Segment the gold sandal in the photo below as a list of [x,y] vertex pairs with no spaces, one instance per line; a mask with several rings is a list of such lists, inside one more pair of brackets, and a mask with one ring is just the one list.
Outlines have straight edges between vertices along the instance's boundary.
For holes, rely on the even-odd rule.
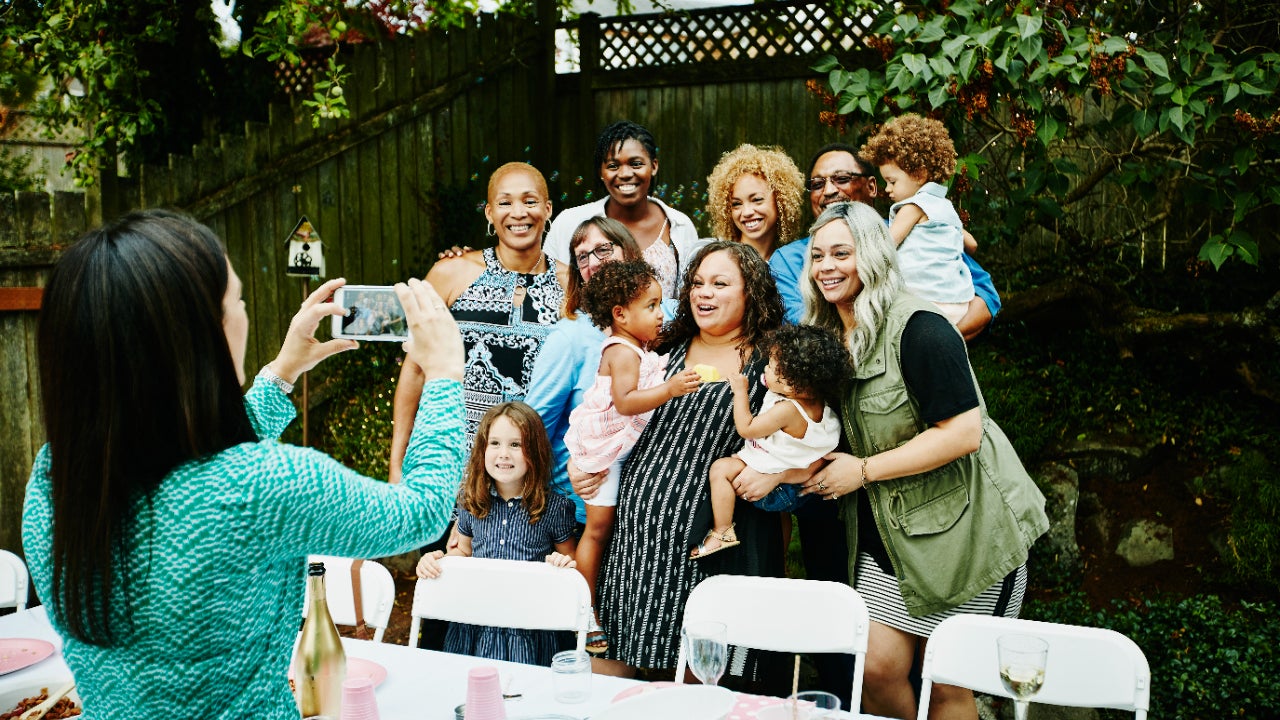
[[[716,535],[714,528],[708,532],[702,543],[699,544],[690,554],[691,559],[700,559],[716,553],[723,550],[738,546],[742,543],[737,538],[734,530],[736,523],[731,523],[724,533]],[[714,538],[720,541],[720,545],[709,550],[706,549],[706,544],[708,540]]]

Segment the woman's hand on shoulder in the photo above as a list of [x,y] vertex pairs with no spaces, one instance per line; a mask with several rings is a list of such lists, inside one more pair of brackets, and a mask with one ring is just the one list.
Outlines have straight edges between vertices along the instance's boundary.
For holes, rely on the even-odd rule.
[[395,284],[395,291],[405,311],[411,338],[402,345],[411,360],[421,368],[426,380],[445,378],[461,381],[463,377],[464,349],[460,332],[443,299],[429,283],[416,279],[411,279],[406,283]]
[[345,309],[330,300],[334,291],[345,284],[345,279],[337,278],[323,284],[307,297],[291,321],[277,358],[270,363],[273,371],[288,383],[294,383],[301,374],[313,368],[321,361],[335,354],[358,347],[358,342],[348,339],[334,339],[322,342],[315,338],[315,333],[324,318],[345,315]]
[[416,576],[423,579],[434,579],[440,576],[442,569],[440,563],[440,559],[445,555],[444,551],[436,550],[424,554],[419,561],[416,567]]
[[571,556],[558,552],[554,552],[546,556],[546,562],[555,567],[572,569],[576,568],[576,562]]

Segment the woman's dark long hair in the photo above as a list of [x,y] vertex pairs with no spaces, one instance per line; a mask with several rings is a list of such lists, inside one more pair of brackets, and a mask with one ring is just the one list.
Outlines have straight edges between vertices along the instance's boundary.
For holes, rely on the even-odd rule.
[[49,446],[52,501],[52,609],[63,626],[80,641],[109,645],[115,636],[110,617],[128,617],[128,585],[133,508],[179,464],[255,438],[223,328],[223,299],[229,280],[227,256],[218,238],[205,226],[179,213],[154,210],[132,213],[86,234],[66,252],[51,274],[44,296],[37,335],[41,388]]
[[745,298],[741,340],[738,345],[739,355],[745,362],[765,333],[781,325],[784,317],[783,305],[768,264],[752,246],[732,241],[715,241],[701,247],[696,253],[685,271],[678,299],[679,305],[676,316],[664,329],[663,335],[659,342],[660,350],[664,352],[674,345],[692,338],[700,332],[692,313],[690,299],[692,280],[706,257],[716,252],[726,252],[733,258],[743,277]]

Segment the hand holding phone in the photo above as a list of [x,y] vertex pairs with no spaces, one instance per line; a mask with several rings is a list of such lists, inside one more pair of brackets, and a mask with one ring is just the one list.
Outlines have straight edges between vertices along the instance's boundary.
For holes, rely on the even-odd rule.
[[346,310],[346,315],[333,317],[332,334],[334,338],[344,338],[358,340],[403,342],[410,338],[406,315],[393,287],[387,286],[345,286],[337,289],[334,294],[334,302]]

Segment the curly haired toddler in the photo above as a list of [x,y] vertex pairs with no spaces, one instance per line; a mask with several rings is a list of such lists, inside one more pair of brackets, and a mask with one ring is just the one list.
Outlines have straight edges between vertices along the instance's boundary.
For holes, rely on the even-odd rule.
[[963,225],[952,203],[946,199],[947,188],[943,185],[953,175],[957,156],[952,140],[941,122],[916,115],[908,114],[890,120],[863,146],[861,154],[879,167],[887,193],[894,202],[890,209],[890,233],[897,244],[899,267],[908,289],[921,298],[931,301],[955,325],[963,317],[974,294],[972,275],[962,256],[964,252]]
[[[806,467],[836,449],[840,438],[840,422],[832,408],[837,404],[841,389],[853,372],[851,357],[842,341],[829,331],[811,325],[785,325],[764,336],[758,349],[770,359],[761,380],[767,388],[760,415],[752,416],[749,405],[749,391],[745,377],[739,373],[728,377],[734,396],[734,426],[747,443],[737,454],[716,461],[710,468],[709,478],[714,527],[690,556],[697,559],[740,544],[734,530],[733,513],[737,495],[732,483],[745,467],[768,474]],[[800,495],[797,485],[783,484],[752,504],[766,511],[793,511],[810,498]]]

